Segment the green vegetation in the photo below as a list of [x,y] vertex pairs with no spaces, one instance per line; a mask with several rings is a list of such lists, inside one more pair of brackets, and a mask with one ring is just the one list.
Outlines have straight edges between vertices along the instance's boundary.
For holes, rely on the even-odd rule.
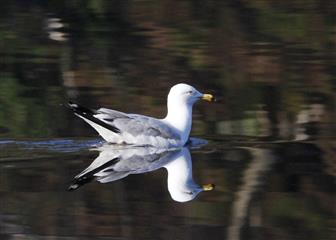
[[[66,135],[72,136],[77,134],[66,116],[66,109],[60,110],[59,105],[72,98],[94,107],[101,104],[124,110],[162,116],[164,112],[161,107],[170,86],[181,81],[192,83],[202,89],[214,90],[224,101],[216,110],[216,116],[208,112],[215,110],[201,105],[198,109],[206,117],[207,128],[203,123],[194,127],[198,134],[205,134],[214,120],[220,121],[238,120],[246,123],[250,133],[259,132],[245,118],[247,112],[263,109],[275,116],[280,112],[292,121],[308,102],[313,102],[311,95],[319,95],[328,110],[333,108],[335,84],[334,40],[335,24],[332,20],[335,13],[335,3],[331,1],[281,1],[237,1],[230,3],[214,1],[141,1],[70,0],[66,1],[35,1],[23,4],[19,1],[3,1],[0,13],[0,53],[2,57],[1,68],[0,137],[41,137]],[[52,18],[63,25],[54,29],[47,25]],[[273,118],[272,126],[282,120]],[[57,33],[52,40],[50,36],[52,31]],[[50,117],[57,120],[50,126]],[[270,87],[273,94],[267,93]]]

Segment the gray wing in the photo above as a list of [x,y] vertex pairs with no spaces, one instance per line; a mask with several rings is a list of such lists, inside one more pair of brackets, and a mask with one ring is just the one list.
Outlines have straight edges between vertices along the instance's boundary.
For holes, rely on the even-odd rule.
[[128,158],[120,160],[114,167],[114,170],[120,172],[126,172],[124,171],[131,172],[132,174],[136,174],[143,173],[153,171],[157,169],[162,167],[165,164],[172,159],[179,150],[174,150],[170,151],[167,151],[145,155],[134,155]]
[[157,119],[141,115],[135,114],[127,114],[117,111],[109,109],[104,108],[100,108],[94,116],[107,124],[108,124],[119,129],[121,133],[126,132],[134,136],[142,135],[149,136],[160,136],[167,139],[179,139],[180,137],[175,130],[170,127],[164,123]]

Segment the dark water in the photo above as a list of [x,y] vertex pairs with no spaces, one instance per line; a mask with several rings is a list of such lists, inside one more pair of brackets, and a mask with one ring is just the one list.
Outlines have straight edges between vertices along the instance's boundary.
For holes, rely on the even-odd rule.
[[[98,0],[76,1],[12,1],[2,0],[0,11],[0,239],[305,239],[334,239],[336,235],[335,180],[336,172],[336,88],[336,26],[335,22],[336,6],[334,1],[171,1],[110,1]],[[211,183],[216,185],[215,190],[200,192],[193,200],[183,203],[175,201],[167,187],[166,163],[175,159],[164,154],[137,157],[133,162],[142,161],[142,169],[128,169],[125,178],[104,184],[93,181],[82,186],[75,191],[67,191],[74,177],[91,164],[102,152],[97,150],[103,143],[93,130],[67,110],[63,104],[71,100],[90,107],[104,106],[123,111],[161,117],[165,115],[166,96],[170,87],[179,82],[189,83],[201,91],[214,93],[220,101],[215,104],[199,103],[194,107],[192,136],[208,140],[208,144],[188,150],[180,156],[188,163],[192,163],[192,175],[196,185]]]

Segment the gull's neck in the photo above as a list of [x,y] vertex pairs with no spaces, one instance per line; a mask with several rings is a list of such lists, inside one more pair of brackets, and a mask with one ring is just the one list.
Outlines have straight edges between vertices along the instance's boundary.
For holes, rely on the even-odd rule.
[[189,200],[195,197],[195,195],[192,196],[185,193],[187,192],[194,191],[201,188],[193,181],[192,172],[192,164],[189,150],[185,149],[182,149],[179,156],[174,160],[170,162],[164,166],[168,172],[168,189],[173,199],[180,201],[184,201]]
[[176,129],[180,133],[183,144],[187,142],[191,130],[192,122],[192,106],[182,102],[182,103],[174,99],[168,99],[168,101],[167,105],[168,111],[167,115],[164,120],[165,121]]
[[188,182],[193,182],[192,173],[192,164],[190,158],[186,158],[182,155],[174,160],[174,161],[170,162],[164,166],[167,169],[168,173],[168,188],[173,189],[178,189],[187,185]]

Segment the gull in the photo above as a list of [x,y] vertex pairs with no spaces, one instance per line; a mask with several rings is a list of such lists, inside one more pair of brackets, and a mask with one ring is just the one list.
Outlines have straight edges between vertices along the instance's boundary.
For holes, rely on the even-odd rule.
[[124,178],[131,174],[140,174],[154,171],[161,168],[165,168],[168,172],[167,181],[168,190],[172,199],[178,202],[186,202],[194,199],[200,192],[213,190],[215,185],[211,184],[198,185],[193,179],[192,174],[192,162],[190,152],[188,148],[184,147],[170,150],[151,147],[127,147],[117,148],[116,145],[105,144],[98,148],[94,149],[100,152],[98,156],[88,167],[75,177],[68,190],[75,190],[85,184],[95,180],[101,183],[106,183],[116,181]]
[[167,98],[167,114],[165,118],[159,119],[147,116],[136,114],[129,114],[114,110],[105,108],[100,108],[97,110],[92,110],[79,105],[75,103],[69,102],[69,106],[72,111],[95,129],[107,142],[115,144],[128,144],[138,146],[151,146],[163,148],[180,147],[184,146],[188,141],[192,125],[192,108],[195,102],[201,99],[211,102],[215,100],[211,94],[205,94],[201,93],[193,87],[184,83],[180,83],[171,88]]

